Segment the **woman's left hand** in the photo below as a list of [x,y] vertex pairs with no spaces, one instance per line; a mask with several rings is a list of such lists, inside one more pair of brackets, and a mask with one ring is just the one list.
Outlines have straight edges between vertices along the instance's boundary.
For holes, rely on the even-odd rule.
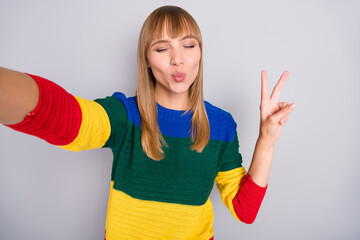
[[265,139],[275,143],[281,134],[282,128],[288,119],[289,114],[293,111],[295,107],[295,103],[289,104],[286,102],[278,102],[279,96],[282,88],[290,72],[286,71],[282,74],[280,79],[274,88],[270,98],[269,95],[268,82],[266,72],[262,70],[261,75],[262,84],[261,89],[260,119],[260,133],[259,138]]

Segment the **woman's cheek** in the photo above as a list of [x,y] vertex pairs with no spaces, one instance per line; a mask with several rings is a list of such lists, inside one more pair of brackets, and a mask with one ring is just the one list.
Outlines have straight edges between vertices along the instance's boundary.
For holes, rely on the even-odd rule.
[[197,65],[199,65],[201,56],[200,51],[199,51],[196,56],[197,57],[194,57],[192,58],[194,63],[192,64]]

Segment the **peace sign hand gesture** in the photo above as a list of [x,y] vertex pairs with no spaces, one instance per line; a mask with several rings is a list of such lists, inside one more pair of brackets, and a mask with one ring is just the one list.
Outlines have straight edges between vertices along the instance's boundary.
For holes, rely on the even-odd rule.
[[252,161],[248,172],[256,184],[262,187],[267,186],[273,155],[274,148],[276,140],[279,138],[283,126],[286,122],[290,113],[294,110],[295,104],[289,104],[286,102],[278,102],[279,96],[282,88],[289,74],[286,70],[272,91],[271,97],[269,97],[268,82],[266,72],[262,70],[261,75],[262,84],[261,89],[260,120],[260,133],[255,148]]
[[265,71],[261,71],[261,78],[262,82],[261,91],[260,118],[260,138],[269,140],[274,143],[279,137],[281,133],[283,125],[285,124],[288,118],[289,114],[293,111],[295,107],[295,103],[289,104],[286,102],[278,102],[279,96],[282,88],[290,72],[285,71],[282,75],[280,79],[274,88],[270,98],[269,97],[269,93],[267,76]]

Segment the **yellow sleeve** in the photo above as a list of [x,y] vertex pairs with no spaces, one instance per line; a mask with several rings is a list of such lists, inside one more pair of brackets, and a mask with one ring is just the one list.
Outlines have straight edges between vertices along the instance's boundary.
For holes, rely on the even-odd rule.
[[244,167],[239,167],[234,169],[226,171],[219,171],[215,179],[216,184],[221,196],[222,200],[222,201],[227,207],[235,218],[240,221],[237,216],[234,209],[232,201],[239,189],[240,185],[241,179],[245,176],[246,172]]
[[94,101],[90,100],[85,100],[79,97],[75,97],[79,104],[81,109],[82,115],[82,119],[80,128],[77,137],[68,145],[58,146],[66,150],[77,151],[100,148],[104,145],[110,136],[111,130],[109,118],[104,108],[98,103]]

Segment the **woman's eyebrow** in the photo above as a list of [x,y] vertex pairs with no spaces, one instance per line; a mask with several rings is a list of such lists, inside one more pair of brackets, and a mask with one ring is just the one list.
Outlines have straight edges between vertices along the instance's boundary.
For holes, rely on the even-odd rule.
[[188,35],[184,36],[184,37],[180,39],[180,41],[183,40],[190,38],[193,38],[197,40],[197,38],[193,35]]
[[[154,42],[150,45],[150,48],[157,44],[162,43],[166,43],[170,42],[169,40],[161,39],[162,40],[158,40]],[[193,38],[197,40],[197,38],[193,35],[187,35],[183,37],[179,40],[181,41],[186,39]]]
[[153,42],[150,46],[150,48],[155,45],[161,43],[167,43],[170,41],[168,40],[160,40]]

